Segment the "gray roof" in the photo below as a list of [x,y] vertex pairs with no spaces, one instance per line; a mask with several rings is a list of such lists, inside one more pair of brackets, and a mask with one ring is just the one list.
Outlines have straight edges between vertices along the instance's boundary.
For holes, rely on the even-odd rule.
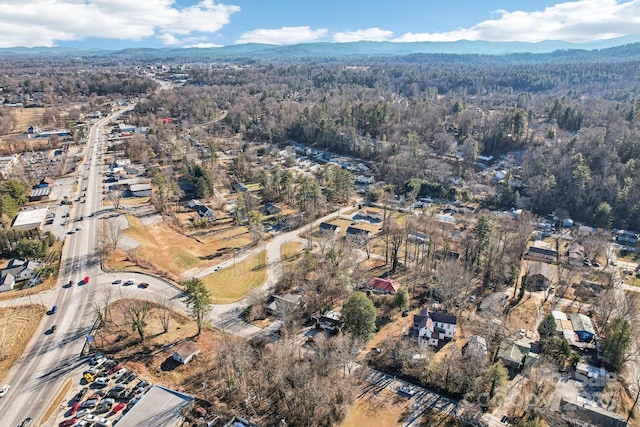
[[579,313],[574,313],[569,316],[574,331],[584,331],[595,335],[595,330],[592,323],[591,319],[587,316],[583,314]]
[[554,271],[552,267],[548,264],[539,262],[536,262],[531,264],[527,273],[527,276],[531,276],[538,275],[544,276],[548,281],[553,281],[554,277]]
[[161,426],[166,427],[179,426],[185,418],[182,415],[182,410],[189,404],[194,401],[194,397],[160,386],[153,386],[144,394],[141,400],[130,409],[118,423],[118,427],[154,427]]
[[31,195],[32,198],[37,197],[47,196],[51,194],[51,188],[49,187],[43,187],[39,188],[36,188],[32,190]]
[[148,191],[152,189],[151,184],[131,184],[129,187],[130,191],[134,192],[143,191]]

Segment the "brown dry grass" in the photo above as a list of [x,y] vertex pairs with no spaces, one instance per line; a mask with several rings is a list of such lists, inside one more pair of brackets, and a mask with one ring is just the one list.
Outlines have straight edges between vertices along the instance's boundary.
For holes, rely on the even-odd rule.
[[[126,313],[126,304],[136,300],[119,300],[110,305],[111,318],[103,330],[96,334],[96,341],[100,350],[123,363],[125,367],[146,380],[197,395],[203,389],[200,381],[194,382],[194,378],[211,369],[215,356],[215,342],[220,339],[220,332],[204,328],[200,336],[195,336],[197,329],[196,322],[177,312],[172,312],[168,333],[164,333],[156,309],[152,309],[147,317],[147,337],[144,342],[140,342],[138,335],[131,332],[131,326]],[[177,346],[188,341],[194,341],[201,353],[188,364],[179,366],[172,370],[164,371],[158,369],[164,361],[171,357]]]
[[301,253],[303,249],[303,245],[299,242],[285,242],[281,247],[281,257],[284,261],[291,262],[298,258]]
[[210,292],[212,302],[216,304],[224,304],[234,302],[243,298],[252,290],[262,285],[266,279],[266,251],[263,250],[258,253],[238,262],[233,266],[224,269],[209,275],[202,279]]
[[518,331],[522,328],[529,330],[533,330],[536,322],[538,309],[535,297],[526,300],[512,310],[508,318],[508,326],[513,329]]
[[360,427],[364,426],[371,427],[389,427],[402,425],[403,415],[410,409],[409,400],[405,399],[401,399],[394,393],[388,390],[384,390],[377,394],[373,394],[369,393],[356,401],[351,410],[342,424],[342,427]]
[[[137,258],[147,261],[153,267],[147,268],[155,271],[168,273],[163,275],[170,277],[180,277],[191,270],[202,269],[216,265],[224,259],[232,256],[233,248],[246,246],[252,240],[245,227],[236,227],[219,233],[190,237],[183,234],[163,221],[144,226],[136,216],[128,215],[129,228],[124,231],[125,235],[137,241],[140,245],[133,252]],[[147,266],[141,266],[127,258],[127,254],[121,251],[115,251],[109,255],[106,267],[121,270],[134,269]]]
[[0,308],[0,347],[2,350],[2,358],[0,358],[0,379],[4,379],[10,369],[18,358],[23,354],[24,350],[38,328],[41,320],[47,309],[42,305],[23,305],[11,307]]
[[42,117],[44,112],[47,108],[16,108],[12,110],[16,119],[16,123],[13,129],[13,133],[17,134],[26,132],[30,126],[42,122]]

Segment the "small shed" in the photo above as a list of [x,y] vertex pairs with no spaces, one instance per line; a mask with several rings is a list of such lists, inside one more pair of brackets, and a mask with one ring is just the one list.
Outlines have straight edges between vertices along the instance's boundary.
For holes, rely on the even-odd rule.
[[182,364],[187,364],[194,357],[200,352],[197,347],[195,343],[191,342],[187,342],[178,347],[173,354],[172,358],[176,361]]

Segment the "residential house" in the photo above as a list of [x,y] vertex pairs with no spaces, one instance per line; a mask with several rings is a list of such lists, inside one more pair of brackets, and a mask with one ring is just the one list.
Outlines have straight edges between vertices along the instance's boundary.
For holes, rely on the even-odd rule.
[[321,329],[332,331],[335,331],[340,324],[341,317],[341,313],[332,310],[325,313],[317,320]]
[[266,202],[264,206],[264,210],[267,215],[274,215],[279,213],[283,210],[278,206],[270,202]]
[[215,214],[213,210],[207,206],[203,204],[198,204],[200,205],[196,206],[195,210],[201,218],[214,219],[215,219]]
[[296,310],[300,306],[301,302],[301,295],[295,294],[285,294],[281,295],[275,295],[271,297],[266,307],[267,313],[274,316],[280,316],[284,314],[290,313]]
[[375,293],[384,294],[389,294],[394,295],[398,291],[400,287],[399,283],[393,280],[375,277],[372,277],[367,283],[365,287]]
[[361,215],[366,218],[379,222],[384,220],[384,213],[376,210],[369,209],[365,209],[361,211]]
[[455,331],[455,327],[457,320],[456,316],[449,314],[432,312],[427,308],[423,308],[419,314],[414,316],[414,322],[412,332],[412,337],[419,343],[425,343],[433,346],[437,346],[453,338]]
[[429,242],[430,240],[429,236],[425,233],[417,231],[415,231],[408,234],[407,239],[410,242],[421,244],[425,244]]
[[571,425],[586,427],[625,427],[628,425],[626,419],[619,414],[602,408],[585,403],[583,398],[579,402],[577,393],[574,397],[563,397],[559,407],[561,411],[561,417]]
[[360,238],[367,239],[371,238],[371,233],[369,230],[352,225],[347,228],[346,232],[347,236],[350,236]]
[[556,263],[558,259],[558,253],[554,250],[549,247],[544,247],[535,245],[529,246],[528,252],[524,256],[525,259],[529,260],[545,262],[550,263]]
[[319,226],[319,229],[321,233],[334,234],[339,234],[341,230],[341,227],[337,225],[325,222],[321,222]]
[[568,263],[572,265],[582,265],[585,257],[585,250],[583,246],[576,243],[572,243],[569,247],[567,251]]
[[6,273],[5,275],[4,271],[0,277],[0,292],[10,291],[14,289],[15,283],[15,277],[10,273]]
[[232,190],[235,192],[246,192],[248,191],[248,187],[244,184],[239,182],[235,182],[231,184]]
[[44,264],[34,261],[28,261],[17,259],[12,259],[6,268],[0,271],[0,292],[12,290],[17,282],[28,280],[34,278],[38,270],[42,268]]
[[152,192],[152,189],[151,184],[133,184],[129,186],[129,190],[130,194],[134,197],[147,197],[151,196]]
[[523,340],[515,341],[510,339],[506,339],[501,342],[498,350],[497,357],[502,360],[503,364],[509,368],[519,370],[525,367],[529,367],[536,363],[539,357],[538,350],[538,346],[527,340]]
[[195,343],[191,342],[186,342],[176,349],[172,356],[173,360],[174,360],[182,364],[187,364],[194,357],[200,352],[197,347]]
[[540,262],[535,262],[530,265],[526,273],[526,281],[527,289],[535,291],[546,290],[553,282],[555,277],[553,267],[548,264]]
[[572,327],[575,333],[578,337],[580,342],[591,342],[595,337],[595,329],[590,318],[584,314],[578,313],[574,313],[569,315],[569,319],[571,322]]
[[198,208],[198,206],[202,206],[203,204],[203,203],[196,199],[192,199],[187,203],[186,207],[189,209],[193,210],[197,210]]

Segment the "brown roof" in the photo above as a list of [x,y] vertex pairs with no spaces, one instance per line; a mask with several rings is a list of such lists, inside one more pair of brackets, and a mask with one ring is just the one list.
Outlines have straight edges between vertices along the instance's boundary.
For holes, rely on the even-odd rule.
[[184,358],[198,351],[197,345],[195,343],[191,342],[185,342],[176,349],[175,352],[179,355]]

